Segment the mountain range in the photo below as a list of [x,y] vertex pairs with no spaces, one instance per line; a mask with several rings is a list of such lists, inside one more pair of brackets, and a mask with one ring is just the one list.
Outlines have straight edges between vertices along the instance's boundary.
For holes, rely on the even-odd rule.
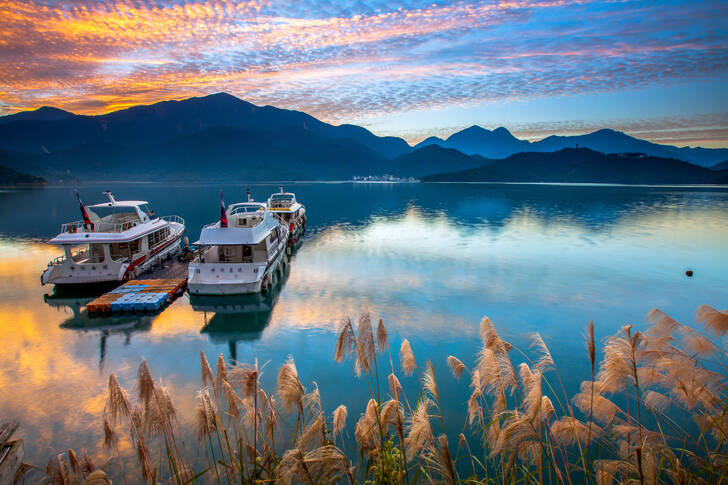
[[429,138],[413,148],[400,138],[377,136],[364,128],[353,125],[330,125],[302,112],[252,104],[225,93],[133,107],[101,115],[87,116],[47,107],[0,117],[0,165],[55,181],[98,180],[163,180],[192,181],[349,179],[355,175],[389,174],[420,177],[430,174],[479,168],[492,159],[505,159],[516,152],[550,152],[577,145],[601,152],[638,152],[707,166],[728,160],[728,149],[680,148],[652,143],[610,130],[602,130],[586,135],[567,137],[552,136],[538,142],[517,139],[505,127],[491,131],[474,125],[445,139]]
[[632,137],[624,133],[608,129],[603,129],[589,134],[572,136],[561,136],[553,135],[536,142],[531,142],[514,137],[506,128],[501,127],[491,131],[475,125],[453,134],[445,140],[435,137],[431,137],[416,145],[415,148],[431,145],[437,145],[447,148],[453,148],[467,154],[496,159],[504,158],[516,153],[525,152],[552,152],[567,148],[583,147],[604,153],[642,153],[653,156],[678,159],[702,166],[709,167],[728,160],[728,148],[713,149],[671,146],[658,144]]
[[654,157],[640,153],[605,154],[586,148],[565,148],[555,152],[525,152],[514,154],[504,159],[488,161],[480,167],[429,175],[421,179],[426,182],[479,182],[586,183],[651,184],[728,184],[728,170],[714,170],[671,158]]

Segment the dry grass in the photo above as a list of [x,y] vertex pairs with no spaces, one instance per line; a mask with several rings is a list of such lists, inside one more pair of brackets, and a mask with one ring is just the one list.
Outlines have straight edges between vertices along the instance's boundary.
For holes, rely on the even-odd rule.
[[[696,319],[705,333],[677,322],[659,310],[650,311],[644,332],[628,324],[598,347],[592,322],[587,326],[583,368],[591,370],[574,396],[567,396],[558,373],[558,365],[541,335],[532,336],[533,360],[514,364],[514,347],[500,338],[493,323],[485,317],[480,324],[481,349],[470,366],[452,355],[446,361],[456,380],[468,372],[470,396],[458,416],[449,416],[461,430],[453,447],[449,442],[437,378],[431,361],[420,370],[409,340],[403,340],[399,352],[401,369],[394,368],[387,331],[381,319],[374,333],[369,316],[361,317],[356,329],[348,319],[342,327],[334,350],[337,363],[353,356],[355,370],[370,393],[368,401],[363,403],[353,436],[361,452],[361,465],[356,467],[337,444],[345,446],[348,409],[342,405],[326,415],[317,386],[307,392],[290,357],[279,370],[275,398],[260,388],[258,364],[230,367],[220,355],[214,373],[203,353],[195,423],[198,444],[185,443],[182,436],[191,434],[180,426],[172,399],[144,361],[139,367],[136,399],[133,403],[114,375],[110,375],[103,427],[105,448],[111,462],[124,462],[118,450],[120,440],[129,440],[136,452],[136,464],[126,461],[123,468],[136,475],[122,478],[129,483],[298,483],[319,484],[342,483],[463,483],[594,483],[728,483],[728,388],[725,335],[728,331],[728,314],[704,305],[698,309]],[[52,458],[45,470],[49,483],[106,483],[85,455],[81,460],[72,450]],[[396,374],[409,375],[418,371],[420,390],[408,398]],[[189,452],[206,457],[206,466],[194,467]],[[379,353],[389,353],[389,359],[377,359]],[[294,425],[284,426],[280,420],[285,417]]]

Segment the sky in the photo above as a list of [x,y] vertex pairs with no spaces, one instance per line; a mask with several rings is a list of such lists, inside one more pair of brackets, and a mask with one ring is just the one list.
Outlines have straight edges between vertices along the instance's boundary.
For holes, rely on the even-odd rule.
[[50,105],[83,114],[104,113],[133,105],[225,92],[254,103],[304,111],[327,122],[361,124],[379,135],[402,136],[412,144],[432,135],[443,137],[475,123],[490,129],[504,125],[517,136],[533,140],[552,134],[580,134],[610,127],[652,141],[683,146],[728,147],[728,5],[727,1],[533,0],[477,1],[427,0],[200,0],[178,1],[0,0],[0,115]]

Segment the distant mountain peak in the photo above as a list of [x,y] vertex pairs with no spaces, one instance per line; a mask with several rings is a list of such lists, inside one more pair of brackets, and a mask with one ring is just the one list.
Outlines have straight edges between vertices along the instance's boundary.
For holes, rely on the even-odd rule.
[[35,110],[31,110],[32,112],[39,113],[53,113],[69,115],[69,116],[74,114],[72,113],[56,107],[50,106],[45,106],[45,105],[40,107]]
[[51,121],[62,120],[74,116],[73,113],[51,106],[42,106],[34,110],[21,111],[16,113],[0,117],[0,123],[18,120]]

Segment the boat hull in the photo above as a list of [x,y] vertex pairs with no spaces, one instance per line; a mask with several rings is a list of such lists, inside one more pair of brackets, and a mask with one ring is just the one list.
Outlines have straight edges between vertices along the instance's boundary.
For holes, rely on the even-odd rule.
[[[259,293],[272,283],[273,273],[279,269],[284,256],[283,245],[267,266],[259,266],[254,263],[193,263],[189,264],[188,288],[189,295],[241,295]],[[255,273],[251,271],[256,267],[264,269]]]
[[180,251],[180,243],[184,230],[184,225],[180,228],[176,228],[175,235],[165,244],[155,251],[138,259],[132,263],[111,261],[107,263],[76,263],[68,260],[63,263],[49,266],[41,276],[41,283],[44,285],[48,284],[59,285],[63,287],[71,287],[76,285],[89,287],[98,284],[117,284],[135,277],[151,268],[155,263],[168,258]]

